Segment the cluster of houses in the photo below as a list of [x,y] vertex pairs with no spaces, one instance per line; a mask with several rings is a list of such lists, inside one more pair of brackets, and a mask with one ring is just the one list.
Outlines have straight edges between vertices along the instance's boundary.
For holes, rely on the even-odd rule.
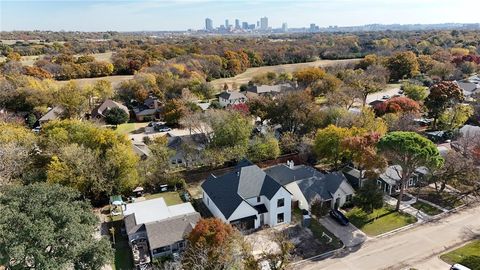
[[267,96],[274,97],[277,95],[297,90],[299,89],[298,87],[288,83],[281,83],[283,84],[269,85],[252,85],[247,87],[245,91],[233,91],[227,90],[223,92],[219,95],[219,103],[222,108],[226,107],[245,103],[249,99],[254,98],[260,96]]

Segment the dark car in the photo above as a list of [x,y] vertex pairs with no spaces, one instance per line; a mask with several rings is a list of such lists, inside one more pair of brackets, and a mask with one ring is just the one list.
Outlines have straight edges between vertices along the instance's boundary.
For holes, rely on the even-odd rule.
[[331,209],[329,213],[332,218],[337,221],[340,225],[345,226],[347,226],[349,223],[349,221],[347,217],[345,217],[345,215],[338,210],[336,209]]

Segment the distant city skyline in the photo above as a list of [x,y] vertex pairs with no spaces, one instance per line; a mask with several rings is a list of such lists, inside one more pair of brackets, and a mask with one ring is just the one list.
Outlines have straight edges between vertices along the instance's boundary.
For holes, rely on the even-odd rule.
[[223,1],[201,0],[178,0],[148,1],[142,0],[132,1],[128,0],[122,1],[107,0],[101,1],[88,0],[82,1],[43,1],[1,0],[0,5],[1,18],[0,31],[21,30],[37,30],[118,31],[169,31],[193,29],[205,29],[205,19],[210,18],[215,28],[229,20],[229,25],[238,26],[246,22],[253,24],[261,23],[261,18],[268,17],[267,27],[282,28],[283,23],[287,23],[289,28],[309,27],[311,23],[319,27],[327,27],[331,25],[348,26],[371,24],[395,24],[465,23],[479,23],[480,19],[476,15],[467,16],[468,11],[480,10],[480,1],[468,0],[392,0],[388,1],[374,0],[331,0],[303,1],[269,0],[259,1],[249,0]]

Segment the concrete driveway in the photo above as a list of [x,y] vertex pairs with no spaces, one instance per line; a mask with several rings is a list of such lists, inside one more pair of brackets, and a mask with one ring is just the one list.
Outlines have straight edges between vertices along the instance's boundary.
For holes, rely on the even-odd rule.
[[346,247],[352,247],[360,245],[368,239],[368,236],[360,230],[350,223],[348,226],[343,226],[339,224],[334,220],[330,217],[322,217],[319,221],[323,226],[337,237],[344,243]]

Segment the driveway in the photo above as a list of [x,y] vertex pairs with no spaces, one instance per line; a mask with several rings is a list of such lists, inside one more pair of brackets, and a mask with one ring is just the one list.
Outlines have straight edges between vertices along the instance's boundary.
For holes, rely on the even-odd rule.
[[395,95],[397,95],[400,90],[400,88],[398,87],[394,87],[389,89],[374,93],[371,94],[367,96],[367,104],[373,101],[378,100],[384,100],[383,97],[383,96],[387,95],[391,97],[392,97]]
[[[457,246],[470,240],[474,237],[480,235],[480,218],[478,218],[480,211],[480,206],[478,206],[463,210],[437,221],[428,222],[414,228],[394,234],[388,237],[373,239],[364,243],[360,249],[349,252],[347,251],[331,258],[316,262],[311,262],[301,265],[301,269],[321,269],[325,270],[332,269],[336,270],[340,269],[344,270],[381,269],[398,270],[403,269],[416,268],[421,270],[426,269],[449,269],[447,268],[434,268],[435,265],[440,265],[441,263],[433,259]],[[431,260],[432,266],[424,265]]]
[[334,221],[331,217],[324,217],[318,221],[328,230],[332,233],[344,243],[346,247],[352,247],[360,245],[368,239],[367,235],[350,223],[348,226],[343,226]]

